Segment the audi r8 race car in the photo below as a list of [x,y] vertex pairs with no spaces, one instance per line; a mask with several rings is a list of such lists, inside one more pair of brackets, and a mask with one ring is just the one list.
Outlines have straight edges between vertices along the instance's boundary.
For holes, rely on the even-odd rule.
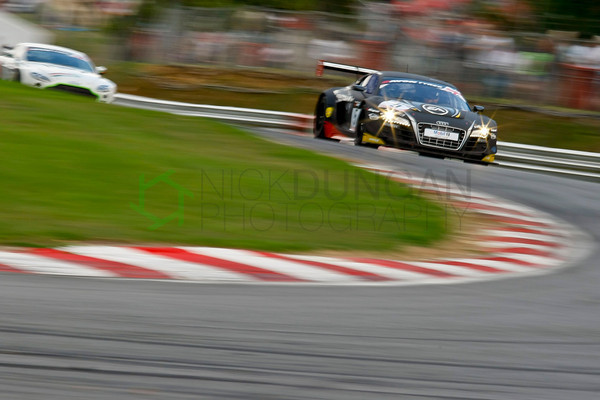
[[356,145],[372,144],[412,150],[425,155],[456,158],[484,163],[493,163],[497,147],[497,122],[481,114],[485,107],[479,106],[470,106],[456,87],[446,82],[420,75],[399,72],[381,71],[322,61],[318,65],[317,74],[321,75],[325,69],[356,74],[359,78],[349,86],[328,89],[320,95],[315,109],[314,134],[315,138],[332,138],[344,136],[353,138]]
[[112,102],[118,86],[113,82],[101,76],[107,69],[103,67],[96,67],[86,54],[67,48],[52,45],[33,43],[21,43],[12,48],[5,48],[0,58],[1,78],[7,80],[15,80],[27,85],[39,88],[52,88],[94,97],[103,102]]

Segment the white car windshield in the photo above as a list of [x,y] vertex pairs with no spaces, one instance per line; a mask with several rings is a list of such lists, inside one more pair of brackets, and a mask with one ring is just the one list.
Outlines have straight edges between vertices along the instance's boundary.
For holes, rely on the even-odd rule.
[[435,104],[455,108],[455,109],[468,111],[470,109],[468,104],[459,91],[452,87],[430,82],[416,80],[393,78],[384,78],[379,88],[381,95],[388,99],[401,99],[423,103]]
[[53,50],[37,48],[29,48],[26,57],[27,61],[46,63],[75,68],[89,72],[94,72],[94,67],[88,60],[63,52]]

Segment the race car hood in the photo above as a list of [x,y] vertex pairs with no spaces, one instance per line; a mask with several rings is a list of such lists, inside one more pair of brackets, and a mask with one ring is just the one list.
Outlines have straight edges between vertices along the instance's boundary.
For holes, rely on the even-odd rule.
[[379,104],[378,109],[392,109],[406,113],[416,117],[416,114],[423,113],[432,115],[438,117],[442,116],[457,119],[462,119],[467,112],[455,109],[450,107],[432,104],[423,103],[405,100],[386,100]]
[[29,69],[30,73],[37,73],[49,79],[49,82],[44,82],[44,86],[53,86],[61,84],[72,86],[83,87],[88,88],[93,91],[96,91],[97,87],[103,85],[108,85],[111,89],[116,85],[111,81],[94,72],[87,72],[79,69],[59,66],[53,64],[35,63],[31,63]]
[[425,123],[448,126],[466,130],[475,124],[483,124],[492,126],[496,126],[496,123],[488,117],[473,111],[465,110],[460,110],[449,107],[404,100],[387,100],[379,103],[376,107],[380,110],[392,109],[400,113],[403,113],[409,116],[417,123]]

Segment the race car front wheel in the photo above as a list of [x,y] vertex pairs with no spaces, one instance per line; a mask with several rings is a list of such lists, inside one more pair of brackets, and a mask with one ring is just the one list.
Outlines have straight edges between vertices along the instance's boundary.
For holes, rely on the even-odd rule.
[[315,111],[315,115],[313,131],[315,138],[324,139],[326,138],[325,133],[325,123],[326,115],[325,117],[326,102],[325,97],[322,96],[317,103]]
[[356,135],[354,139],[354,145],[357,146],[363,146],[364,132],[364,126],[363,119],[363,115],[362,112],[359,118],[359,121],[356,128]]

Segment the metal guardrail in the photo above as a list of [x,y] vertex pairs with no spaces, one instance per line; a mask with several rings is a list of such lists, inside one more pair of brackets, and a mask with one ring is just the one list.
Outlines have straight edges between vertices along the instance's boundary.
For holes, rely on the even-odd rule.
[[[115,99],[115,104],[124,106],[172,113],[176,114],[212,118],[230,122],[260,126],[279,127],[307,133],[311,131],[313,122],[313,115],[245,108],[196,104],[162,100],[125,94],[116,94]],[[596,153],[504,142],[500,141],[498,145],[498,152],[496,156],[496,163],[502,167],[543,172],[596,180],[600,180],[600,153]]]
[[600,153],[587,152],[546,147],[505,142],[498,142],[498,152],[496,159],[501,166],[505,167],[547,172],[551,173],[575,176],[586,178],[600,179]]
[[212,118],[231,122],[262,126],[268,126],[289,128],[299,130],[306,130],[311,129],[313,116],[303,114],[244,108],[196,104],[163,100],[159,100],[150,98],[119,93],[115,95],[115,104],[131,107],[159,111],[168,112],[180,115],[185,115]]

